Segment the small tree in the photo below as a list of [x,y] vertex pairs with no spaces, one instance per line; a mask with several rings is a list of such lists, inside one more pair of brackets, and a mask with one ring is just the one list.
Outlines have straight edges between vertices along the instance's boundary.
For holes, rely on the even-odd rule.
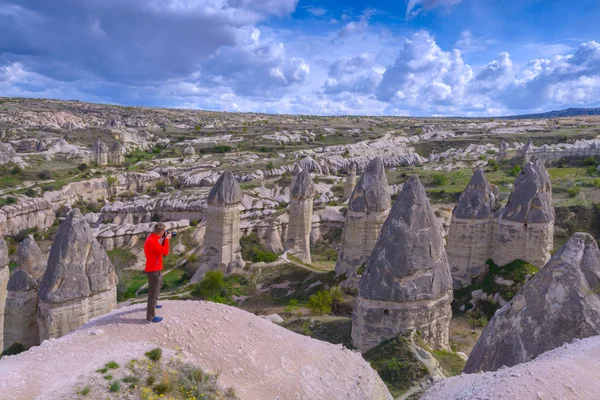
[[287,318],[291,318],[298,310],[299,309],[298,300],[290,300],[287,306],[285,306],[283,310],[284,312],[287,316]]
[[313,314],[321,315],[328,314],[332,312],[332,304],[333,300],[331,292],[326,290],[322,290],[309,297],[308,307]]

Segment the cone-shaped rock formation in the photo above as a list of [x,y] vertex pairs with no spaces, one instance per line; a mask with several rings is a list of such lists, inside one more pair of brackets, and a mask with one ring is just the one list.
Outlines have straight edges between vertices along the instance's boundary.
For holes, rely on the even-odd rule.
[[304,169],[296,178],[294,185],[291,189],[291,202],[288,227],[285,248],[293,253],[302,261],[306,263],[311,263],[310,246],[310,233],[312,228],[313,200],[315,193],[315,187],[309,172]]
[[101,139],[97,139],[92,146],[91,151],[90,157],[90,161],[98,164],[99,165],[106,165],[108,162],[108,149],[105,143]]
[[[0,327],[4,326],[5,307],[7,298],[7,289],[9,278],[10,278],[9,261],[8,247],[4,239],[5,238],[0,238]],[[3,339],[3,335],[0,335],[0,348],[4,350]]]
[[119,141],[115,141],[111,146],[108,155],[108,162],[112,163],[113,164],[120,164],[124,163],[125,159],[124,153],[124,149],[122,145]]
[[349,199],[342,239],[341,250],[338,256],[336,267],[336,274],[345,274],[350,278],[349,283],[357,281],[356,271],[364,264],[370,255],[377,241],[381,228],[389,213],[391,205],[391,198],[388,188],[388,183],[382,158],[378,157],[371,161],[353,191]]
[[62,336],[85,323],[90,319],[108,312],[116,307],[116,286],[118,281],[115,270],[104,249],[93,236],[91,228],[78,209],[72,209],[60,226],[51,248],[47,268],[40,285],[38,312],[37,317],[41,341]]
[[227,274],[241,271],[245,264],[241,257],[240,236],[240,220],[242,192],[237,180],[231,171],[225,171],[218,179],[208,196],[207,220],[204,247],[201,266],[193,278],[193,282],[199,281],[205,272],[211,270],[219,270]]
[[569,240],[531,280],[518,292],[514,298],[497,312],[485,329],[476,345],[471,353],[465,368],[465,372],[494,371],[505,365],[510,366],[530,361],[545,352],[570,342],[574,339],[600,335],[600,251],[594,239],[587,233],[576,233]]
[[447,253],[453,279],[454,288],[460,288],[470,285],[472,278],[479,276],[487,270],[486,261],[490,258],[489,249],[493,234],[493,224],[492,217],[497,201],[492,187],[481,169],[477,169],[466,188],[461,195],[453,211],[447,239]]
[[492,258],[496,264],[502,266],[517,259],[521,259],[539,267],[545,264],[550,258],[550,252],[553,248],[553,241],[555,213],[552,204],[552,194],[551,181],[542,161],[537,159],[527,163],[515,181],[514,188],[505,207],[501,208],[496,215],[496,220],[494,238],[492,242],[494,249]]
[[4,324],[4,345],[5,349],[16,343],[20,343],[27,348],[39,344],[39,329],[36,318],[38,303],[38,293],[39,285],[46,269],[47,261],[43,253],[35,242],[34,238],[29,236],[20,243],[17,249],[17,260],[18,268],[9,279],[8,286],[8,295],[6,303],[6,310]]
[[383,227],[376,245],[366,264],[366,270],[359,281],[359,294],[353,317],[352,339],[355,347],[364,352],[384,341],[408,330],[419,330],[424,341],[434,348],[448,348],[448,329],[451,316],[452,282],[441,230],[422,185],[416,176],[412,176],[406,183],[397,198]]
[[356,168],[354,164],[355,163],[352,163],[348,170],[348,174],[346,178],[344,189],[343,201],[344,201],[348,200],[351,196],[353,192],[356,185]]

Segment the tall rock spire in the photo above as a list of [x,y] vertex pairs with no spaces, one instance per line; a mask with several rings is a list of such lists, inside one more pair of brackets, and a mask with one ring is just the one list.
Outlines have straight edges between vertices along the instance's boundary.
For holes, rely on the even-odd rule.
[[470,285],[473,278],[482,274],[487,270],[486,261],[491,258],[490,251],[490,246],[493,236],[493,225],[492,216],[497,204],[497,200],[494,188],[487,180],[482,170],[478,168],[474,173],[468,185],[461,195],[453,211],[447,239],[447,253],[453,279],[454,288],[461,288]]
[[296,178],[294,185],[291,189],[291,201],[289,217],[289,221],[285,246],[286,251],[290,251],[298,257],[302,261],[306,263],[311,263],[310,246],[310,234],[312,227],[313,201],[315,193],[315,187],[308,170],[303,170]]
[[240,220],[242,191],[237,180],[231,171],[224,171],[209,193],[207,201],[208,206],[207,211],[206,234],[200,268],[193,277],[192,282],[200,281],[206,271],[213,270],[219,270],[227,274],[241,271],[245,264],[241,257],[240,234]]
[[388,183],[382,159],[376,156],[370,163],[360,178],[349,199],[342,239],[341,248],[336,264],[336,274],[346,274],[349,279],[347,285],[354,286],[358,281],[357,271],[366,261],[370,255],[377,241],[382,226],[388,216],[391,205],[391,198],[388,188]]
[[108,149],[106,145],[102,140],[98,138],[92,146],[91,150],[90,161],[91,161],[100,165],[108,165]]
[[430,205],[422,185],[416,176],[411,176],[398,196],[383,227],[376,245],[366,264],[366,270],[359,281],[359,294],[353,317],[353,325],[352,336],[354,345],[363,352],[384,341],[408,330],[419,330],[424,341],[434,348],[448,348],[448,329],[451,316],[452,286],[449,266],[444,246],[441,228]]
[[501,266],[518,259],[526,261],[539,267],[543,266],[549,259],[553,246],[553,240],[555,213],[552,204],[552,194],[551,181],[542,161],[535,158],[524,165],[523,169],[515,181],[514,188],[505,207],[501,208],[496,215],[493,244],[494,248],[493,259],[495,263]]
[[8,283],[8,296],[6,302],[6,308],[4,328],[4,350],[15,343],[20,343],[26,348],[39,344],[39,329],[36,318],[38,303],[38,294],[39,284],[45,272],[47,263],[46,257],[30,235],[20,243],[17,249],[17,260],[18,268],[12,275]]
[[91,228],[78,209],[72,209],[61,224],[52,245],[48,261],[48,265],[42,280],[39,293],[38,322],[41,340],[63,336],[86,322],[90,319],[108,312],[116,307],[116,287],[118,280],[115,270],[104,249],[93,236]]
[[345,182],[343,198],[343,202],[344,201],[348,200],[351,196],[353,192],[356,185],[356,168],[354,163],[351,163],[349,168],[348,166],[348,173]]

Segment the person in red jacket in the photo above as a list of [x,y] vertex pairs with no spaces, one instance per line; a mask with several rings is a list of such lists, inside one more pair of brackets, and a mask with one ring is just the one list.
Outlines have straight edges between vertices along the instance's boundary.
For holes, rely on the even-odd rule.
[[155,309],[163,306],[157,305],[159,295],[163,282],[162,278],[163,262],[163,257],[169,254],[169,241],[171,237],[171,233],[165,234],[166,226],[162,223],[157,223],[154,228],[152,233],[147,237],[144,246],[144,251],[146,258],[146,263],[145,272],[148,278],[148,283],[149,289],[147,307],[147,314],[146,318],[148,322],[161,322],[164,318],[155,316]]

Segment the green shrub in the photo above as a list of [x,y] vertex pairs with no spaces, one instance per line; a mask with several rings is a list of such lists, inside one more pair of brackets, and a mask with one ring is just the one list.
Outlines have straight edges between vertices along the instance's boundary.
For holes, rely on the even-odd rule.
[[591,156],[589,156],[584,159],[582,163],[585,166],[594,166],[595,168],[599,164],[595,157]]
[[115,380],[116,381],[111,382],[109,386],[109,390],[112,392],[119,392],[121,388],[120,382]]
[[110,380],[109,381],[113,379],[113,376],[109,374],[105,375],[102,377],[106,380]]
[[111,369],[115,369],[119,368],[119,364],[114,361],[111,361],[106,364],[105,365],[106,368]]
[[497,171],[499,168],[498,162],[496,160],[490,159],[492,160],[488,160],[488,167],[489,167],[491,171]]
[[275,168],[274,163],[271,161],[269,161],[266,165],[266,169],[269,170],[271,170]]
[[520,173],[522,169],[520,165],[517,164],[513,166],[513,168],[509,171],[509,175],[511,176],[515,176],[515,177]]
[[590,176],[594,176],[596,174],[596,170],[597,170],[595,166],[588,166],[586,169],[587,174]]
[[313,314],[319,315],[330,314],[332,311],[332,306],[333,298],[331,292],[326,290],[321,290],[315,294],[310,297],[307,305]]
[[91,387],[88,385],[84,387],[77,392],[78,395],[84,396],[88,395],[91,391]]
[[567,193],[569,197],[574,197],[580,194],[581,192],[581,188],[578,186],[574,186],[572,187],[567,189]]
[[264,262],[268,263],[273,262],[278,259],[278,255],[268,250],[262,243],[256,233],[252,233],[245,236],[240,239],[240,245],[242,249],[242,258],[254,262]]
[[38,178],[43,180],[47,180],[52,178],[52,175],[50,171],[46,170],[43,170],[38,173]]
[[448,182],[448,178],[446,175],[442,174],[433,174],[432,177],[432,182],[434,186],[443,186],[447,184]]
[[231,295],[225,283],[223,271],[207,271],[204,276],[204,277],[195,287],[192,292],[192,295],[201,299],[223,304],[232,304],[233,302]]
[[160,348],[156,348],[154,349],[149,351],[145,353],[146,357],[150,359],[151,361],[155,362],[159,361],[162,357],[162,349]]
[[297,312],[299,308],[298,300],[293,299],[288,302],[290,303],[284,307],[283,312],[288,316],[286,317],[291,318],[293,314]]
[[83,172],[84,171],[87,169],[88,169],[88,164],[84,163],[82,163],[77,166],[77,168],[78,170]]

